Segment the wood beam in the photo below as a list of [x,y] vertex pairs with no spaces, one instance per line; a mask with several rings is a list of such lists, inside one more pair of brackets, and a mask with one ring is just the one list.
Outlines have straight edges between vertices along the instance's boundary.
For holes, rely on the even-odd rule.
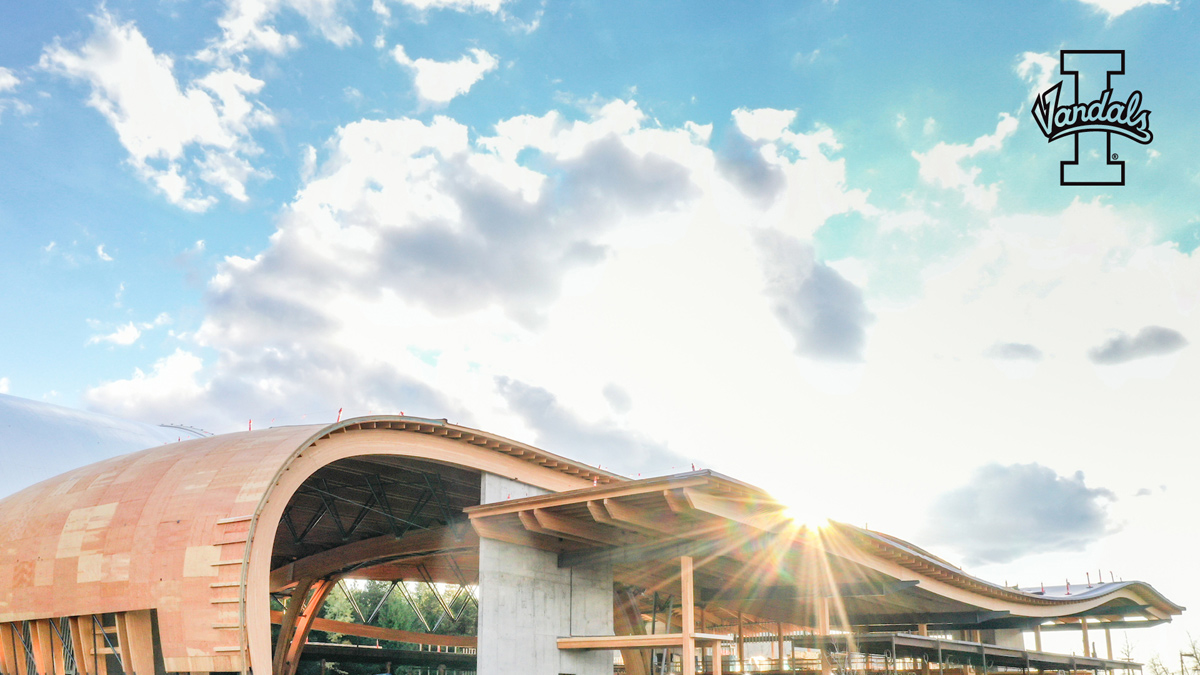
[[299,658],[315,620],[329,593],[337,582],[336,578],[321,579],[314,583],[312,596],[301,611],[296,623],[296,627],[289,645],[283,662],[276,671],[276,675],[295,675],[299,666]]
[[[17,675],[18,671],[17,662],[17,649],[19,649],[14,640],[14,628],[12,623],[0,623],[0,665],[2,665],[6,674],[11,675]],[[20,654],[21,658],[24,659],[24,654]]]
[[666,513],[652,514],[615,500],[606,498],[602,501],[605,508],[612,518],[623,523],[625,527],[637,530],[652,536],[673,535],[680,533],[684,529],[676,516]]
[[64,646],[61,635],[57,629],[61,626],[57,619],[46,620],[50,626],[50,639],[54,670],[55,673],[65,675],[66,671],[65,664],[65,655]]
[[393,535],[386,535],[358,541],[317,553],[271,571],[270,591],[274,592],[287,588],[302,579],[322,578],[370,562],[408,554],[417,554],[478,548],[478,534],[464,523],[411,532],[398,538]]
[[744,500],[731,499],[720,497],[692,488],[683,488],[682,492],[690,506],[697,511],[742,523],[766,531],[772,531],[787,521],[783,507],[779,505],[772,509],[765,510],[761,508],[761,501],[757,500],[752,504]]
[[680,580],[681,586],[681,606],[682,616],[681,620],[682,636],[682,675],[696,675],[695,666],[696,645],[693,637],[695,630],[695,617],[694,613],[695,603],[693,577],[693,559],[689,556],[681,556],[680,560],[681,572]]
[[[73,653],[75,656],[76,668],[78,675],[89,675],[91,668],[91,663],[88,652],[84,646],[83,633],[81,629],[81,617],[73,616],[68,619],[70,630]],[[84,617],[89,620],[91,617]]]
[[544,530],[575,538],[588,543],[615,546],[622,546],[633,542],[630,537],[626,536],[621,532],[607,526],[562,516],[546,510],[538,508],[533,510],[532,514],[539,526]]
[[124,613],[128,640],[128,649],[122,644],[122,653],[126,667],[131,675],[155,675],[154,645],[153,640],[152,615],[150,610],[139,610]]
[[[473,636],[440,635],[406,631],[362,624],[319,618],[313,619],[311,629],[321,631],[351,635],[379,640],[411,644],[456,647],[477,647],[477,638]],[[284,613],[276,611],[271,611],[271,623],[283,625]]]
[[529,531],[518,522],[514,524],[505,523],[496,519],[480,519],[471,521],[472,526],[480,537],[538,549],[561,554],[566,550],[571,550],[556,537],[552,537]]
[[[52,630],[48,619],[31,621],[31,632],[35,665],[39,675],[53,675],[53,663],[51,634]],[[60,673],[56,675],[64,675]]]
[[[601,636],[575,636],[558,638],[557,643],[559,649],[598,650],[650,649],[655,648],[686,648],[686,642],[706,644],[731,640],[732,635],[699,633],[691,632],[686,640],[683,633],[666,633],[635,635]],[[693,662],[692,674],[696,675]]]

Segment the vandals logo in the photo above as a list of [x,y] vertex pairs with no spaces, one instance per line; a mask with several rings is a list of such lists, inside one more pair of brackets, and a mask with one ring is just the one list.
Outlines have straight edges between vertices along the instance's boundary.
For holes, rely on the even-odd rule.
[[1049,143],[1068,136],[1074,137],[1075,147],[1074,159],[1060,162],[1060,186],[1123,186],[1125,182],[1124,163],[1112,149],[1112,138],[1115,133],[1141,144],[1148,144],[1154,139],[1150,129],[1150,111],[1142,109],[1142,92],[1136,89],[1123,100],[1113,96],[1112,76],[1124,74],[1124,50],[1065,50],[1060,53],[1060,74],[1074,78],[1073,101],[1064,101],[1062,80],[1050,87],[1036,98],[1032,110],[1034,120]]

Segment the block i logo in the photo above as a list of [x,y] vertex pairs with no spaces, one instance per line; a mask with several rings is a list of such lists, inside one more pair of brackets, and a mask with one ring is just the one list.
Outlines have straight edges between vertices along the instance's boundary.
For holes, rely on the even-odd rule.
[[1073,91],[1064,94],[1063,81],[1059,81],[1037,96],[1032,109],[1034,119],[1048,143],[1069,136],[1074,140],[1075,150],[1073,159],[1060,162],[1060,186],[1123,186],[1125,182],[1125,164],[1112,149],[1113,134],[1126,137],[1140,144],[1149,144],[1153,139],[1149,124],[1150,111],[1142,109],[1142,92],[1135,90],[1123,101],[1114,97],[1112,85],[1113,76],[1125,74],[1125,50],[1062,50],[1060,54],[1060,74],[1073,79]]

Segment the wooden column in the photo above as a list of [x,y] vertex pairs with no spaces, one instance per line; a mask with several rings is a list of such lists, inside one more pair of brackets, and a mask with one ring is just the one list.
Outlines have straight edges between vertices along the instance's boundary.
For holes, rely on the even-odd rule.
[[[922,670],[921,668],[922,675],[931,675],[931,667],[928,657],[923,657],[922,660]],[[917,633],[921,636],[928,636],[928,624],[917,624]]]
[[[7,675],[17,675],[18,670],[17,665],[17,658],[19,647],[14,640],[14,626],[10,623],[0,623],[0,664]],[[24,659],[24,654],[20,654],[20,658]]]
[[721,662],[721,655],[722,647],[720,642],[714,642],[712,646],[713,666],[712,675],[722,675],[723,670],[723,666]]
[[120,654],[120,658],[122,669],[126,674],[132,672],[132,665],[129,656],[129,648],[130,638],[126,618],[124,613],[116,613],[115,616],[117,631],[118,642],[117,647]]
[[302,610],[298,619],[295,631],[288,647],[284,662],[280,666],[277,675],[296,675],[299,664],[300,655],[313,624],[326,598],[336,583],[336,578],[318,580],[314,585],[313,594]]
[[680,559],[681,569],[681,609],[682,615],[681,626],[683,633],[682,650],[682,675],[696,675],[695,664],[695,642],[693,638],[695,627],[693,564],[693,557],[683,555]]
[[53,650],[51,637],[52,631],[48,618],[31,622],[31,631],[35,663],[39,675],[49,675],[53,673]]
[[[820,597],[818,600],[817,633],[819,637],[824,638],[829,637],[830,625],[829,597]],[[822,640],[820,647],[821,665],[822,675],[832,675],[832,664],[827,652],[826,646]]]
[[154,675],[155,671],[153,640],[152,615],[150,610],[139,610],[123,613],[124,621],[126,628],[125,636],[128,640],[127,646],[123,641],[121,647],[122,654],[127,671],[127,675]]
[[51,619],[47,621],[50,626],[50,640],[54,672],[61,675],[65,675],[65,655],[63,641],[61,636],[58,630],[61,626],[61,622],[57,619]]
[[287,656],[288,649],[295,631],[296,623],[310,589],[316,580],[310,579],[301,579],[296,583],[284,612],[273,658],[273,669],[274,675],[280,675]]
[[[70,637],[76,664],[76,668],[78,675],[89,675],[92,664],[88,650],[84,647],[83,634],[80,626],[82,622],[80,617],[70,617],[68,620],[71,634]],[[85,618],[90,620],[90,616]]]
[[744,663],[744,639],[743,616],[742,612],[738,611],[737,636],[737,659],[740,673],[745,672]]
[[[16,675],[36,675],[36,673],[31,674],[28,672],[29,654],[24,642],[24,627],[23,622],[15,622],[9,625],[12,626],[14,650],[16,654]],[[31,636],[35,631],[31,630]]]
[[1088,627],[1088,623],[1086,619],[1080,619],[1081,631],[1083,646],[1083,654],[1086,658],[1092,656],[1090,649],[1090,645]]
[[784,667],[784,651],[783,646],[784,642],[783,635],[782,624],[777,622],[776,627],[778,648],[779,668],[782,671]]

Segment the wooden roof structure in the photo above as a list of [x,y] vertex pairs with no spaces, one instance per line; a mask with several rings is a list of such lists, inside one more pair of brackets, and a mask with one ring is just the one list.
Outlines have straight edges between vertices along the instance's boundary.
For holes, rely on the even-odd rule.
[[[247,671],[253,664],[272,664],[270,592],[289,588],[374,563],[412,565],[411,554],[470,550],[475,541],[469,527],[446,521],[445,515],[415,518],[418,527],[398,538],[385,509],[365,498],[346,497],[354,488],[371,487],[360,473],[364,463],[391,488],[379,495],[402,514],[416,497],[402,493],[404,474],[459,478],[488,471],[554,492],[623,481],[619,476],[503,437],[437,420],[397,416],[372,416],[329,425],[292,426],[222,435],[164,445],[98,462],[41,482],[0,501],[0,670],[9,675],[25,675],[26,651],[31,650],[41,673],[54,672],[55,653],[61,661],[64,641],[78,643],[74,652],[81,675],[103,675],[104,656],[115,655],[130,672],[153,672],[156,657],[169,672]],[[454,487],[438,492],[451,510],[479,500]],[[288,524],[316,522],[305,536],[292,538]],[[323,503],[318,491],[341,480],[336,496]],[[352,526],[355,512],[366,514],[350,538],[336,531]],[[356,487],[344,484],[357,467],[364,482]]]
[[[981,581],[908,543],[871,531],[837,523],[816,531],[793,524],[781,504],[754,486],[708,471],[635,481],[502,437],[435,419],[377,415],[326,425],[285,427],[215,436],[159,446],[73,470],[0,500],[0,671],[6,675],[64,674],[69,657],[78,675],[105,675],[109,656],[130,673],[243,671],[292,675],[323,600],[339,578],[414,579],[475,584],[480,536],[556,552],[560,566],[612,565],[615,579],[626,587],[693,599],[679,607],[680,622],[700,607],[699,643],[718,641],[723,633],[705,633],[743,616],[795,626],[827,625],[896,631],[919,625],[952,629],[1027,628],[1053,623],[1150,625],[1183,611],[1145,583],[1103,584],[1072,596],[1034,593]],[[550,494],[480,505],[480,476],[486,472],[539,488]],[[302,599],[272,614],[272,593]],[[642,625],[644,606],[634,606],[626,626]],[[282,638],[272,645],[272,621],[282,624]],[[579,640],[565,648],[596,648]]]

